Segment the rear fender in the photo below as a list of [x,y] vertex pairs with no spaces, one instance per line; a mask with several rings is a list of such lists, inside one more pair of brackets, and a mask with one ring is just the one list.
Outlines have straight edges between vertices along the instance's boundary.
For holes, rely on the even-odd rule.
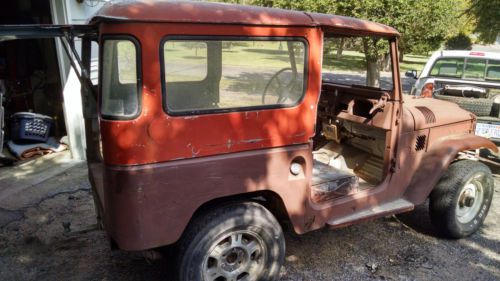
[[443,138],[434,143],[426,153],[423,158],[414,174],[410,183],[404,195],[405,199],[417,205],[423,203],[448,167],[457,157],[458,153],[462,151],[473,150],[481,148],[486,148],[498,153],[498,149],[494,143],[485,138],[474,135],[459,135],[457,136],[451,136]]

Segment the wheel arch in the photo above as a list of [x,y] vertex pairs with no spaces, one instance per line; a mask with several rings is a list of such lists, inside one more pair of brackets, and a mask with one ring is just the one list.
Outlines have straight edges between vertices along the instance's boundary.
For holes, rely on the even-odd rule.
[[215,198],[200,205],[195,211],[184,228],[180,237],[183,237],[186,231],[195,220],[202,215],[207,212],[226,205],[233,204],[251,202],[259,204],[268,210],[277,220],[284,229],[292,226],[290,218],[284,202],[279,194],[271,190],[262,190],[253,192],[239,194]]
[[486,148],[498,153],[498,147],[492,142],[485,138],[470,134],[458,135],[445,137],[436,141],[429,149],[423,157],[415,172],[405,193],[404,198],[416,205],[422,204],[430,194],[442,175],[453,161],[456,161],[459,153],[465,151]]

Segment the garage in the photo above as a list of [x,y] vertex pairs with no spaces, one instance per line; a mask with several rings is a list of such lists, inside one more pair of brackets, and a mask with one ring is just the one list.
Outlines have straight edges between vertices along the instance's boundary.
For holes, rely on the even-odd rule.
[[[60,139],[67,135],[65,124],[63,108],[62,89],[55,41],[50,39],[28,39],[26,40],[11,40],[0,43],[0,82],[3,94],[4,122],[3,162],[14,162],[26,160],[51,152],[59,152],[66,149],[65,145],[58,146]],[[0,10],[0,24],[52,24],[50,2],[44,1],[13,1],[5,3],[5,9]],[[31,130],[24,132],[19,131],[23,124]],[[31,152],[24,152],[27,148]],[[54,149],[49,148],[54,145]]]
[[[0,117],[3,124],[0,136],[0,167],[11,165],[20,165],[44,155],[57,153],[67,160],[85,160],[84,130],[81,97],[79,96],[80,86],[77,76],[70,66],[70,62],[60,41],[53,39],[25,39],[0,41],[0,86],[1,104]],[[103,5],[106,1],[72,1],[54,0],[48,1],[23,0],[5,2],[0,12],[0,25],[85,24],[87,18]],[[97,76],[97,50],[93,50],[92,76],[95,82]],[[80,41],[75,39],[75,47],[79,50]]]
[[[70,66],[75,63],[75,52],[69,56],[64,47],[68,48],[68,41],[63,45],[61,39],[53,39],[61,35],[59,30],[48,30],[46,25],[71,26],[85,24],[88,18],[103,5],[105,1],[49,0],[51,1],[21,0],[5,2],[0,11],[0,25],[34,27],[36,31],[29,28],[24,31],[25,37],[4,37],[0,42],[0,198],[0,223],[9,221],[18,210],[26,207],[23,202],[28,202],[27,198],[37,198],[41,191],[37,185],[51,178],[63,176],[71,168],[80,167],[86,158],[84,117],[82,110],[81,85],[77,74]],[[90,55],[91,61],[90,76],[95,85],[97,81],[98,49],[94,46]],[[81,40],[75,36],[71,42],[76,50],[81,50]],[[59,192],[58,185],[50,187],[50,192]],[[44,35],[44,29],[50,33]]]

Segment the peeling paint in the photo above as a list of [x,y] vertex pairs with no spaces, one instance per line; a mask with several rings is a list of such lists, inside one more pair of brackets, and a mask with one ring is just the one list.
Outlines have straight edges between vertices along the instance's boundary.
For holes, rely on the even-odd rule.
[[253,139],[243,140],[239,142],[241,143],[256,143],[261,142],[265,139],[259,138],[257,139]]
[[191,157],[193,158],[197,156],[200,152],[200,149],[196,150],[194,146],[190,143],[188,143],[187,147],[191,149]]
[[305,136],[306,133],[304,132],[301,133],[293,135],[293,137],[300,137]]
[[231,148],[233,144],[231,139],[228,139],[227,144],[227,149],[231,149]]

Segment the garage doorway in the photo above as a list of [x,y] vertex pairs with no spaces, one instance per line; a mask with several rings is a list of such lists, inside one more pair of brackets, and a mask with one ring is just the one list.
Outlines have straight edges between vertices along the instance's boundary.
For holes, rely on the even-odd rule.
[[[41,140],[19,140],[19,132],[13,129],[13,123],[18,119],[31,116],[22,113],[34,113],[49,117],[50,126],[48,135],[51,143],[55,145],[61,141],[67,143],[63,137],[67,135],[65,124],[60,70],[55,43],[55,39],[28,39],[24,40],[13,40],[0,42],[0,83],[3,91],[4,139],[1,144],[2,160],[3,164],[12,162],[18,165],[47,153],[52,153],[56,151],[35,150],[28,154],[17,155],[18,149],[14,149],[8,144],[17,138],[22,145],[41,142]],[[41,24],[52,24],[50,1],[22,0],[20,1],[8,1],[3,3],[3,7],[0,11],[0,25]],[[60,146],[57,151],[64,151],[66,147]],[[66,150],[67,156],[71,157]]]

